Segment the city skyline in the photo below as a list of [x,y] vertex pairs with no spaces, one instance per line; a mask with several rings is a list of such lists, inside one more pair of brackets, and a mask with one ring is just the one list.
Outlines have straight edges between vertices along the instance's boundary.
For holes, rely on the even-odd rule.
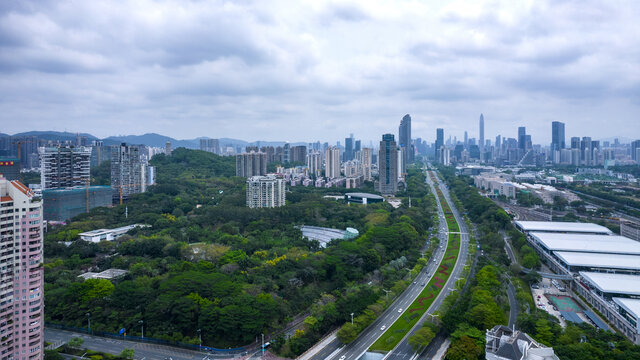
[[100,138],[125,132],[136,134],[155,132],[181,139],[203,136],[261,140],[338,141],[350,132],[366,142],[379,140],[380,134],[393,132],[403,114],[412,114],[412,135],[433,142],[434,128],[444,128],[447,134],[477,138],[477,120],[480,113],[485,114],[485,139],[515,136],[517,126],[525,126],[536,143],[551,144],[551,121],[565,122],[568,137],[612,138],[623,134],[632,140],[640,137],[640,127],[634,126],[640,105],[635,99],[640,82],[637,58],[638,31],[632,16],[639,5],[633,2],[580,4],[547,2],[528,4],[496,3],[438,4],[403,2],[233,4],[166,2],[161,3],[127,2],[116,7],[100,1],[76,4],[24,1],[0,6],[0,22],[4,35],[0,45],[6,55],[0,57],[0,81],[2,133],[15,133],[34,129],[93,133]]

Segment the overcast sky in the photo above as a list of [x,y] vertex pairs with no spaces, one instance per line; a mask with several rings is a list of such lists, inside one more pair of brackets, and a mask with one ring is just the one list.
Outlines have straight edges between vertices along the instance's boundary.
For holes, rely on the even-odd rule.
[[248,140],[337,141],[352,133],[368,142],[389,131],[396,134],[403,114],[412,114],[414,136],[434,141],[437,126],[460,139],[467,128],[470,137],[478,137],[478,115],[485,113],[485,138],[492,139],[498,134],[516,138],[517,126],[526,126],[535,143],[549,144],[552,120],[565,121],[567,136],[640,138],[640,2],[636,1],[440,1],[222,1],[33,1],[1,0],[0,5],[0,132],[11,133],[33,130],[81,131],[100,136],[154,132],[178,138],[230,137]]

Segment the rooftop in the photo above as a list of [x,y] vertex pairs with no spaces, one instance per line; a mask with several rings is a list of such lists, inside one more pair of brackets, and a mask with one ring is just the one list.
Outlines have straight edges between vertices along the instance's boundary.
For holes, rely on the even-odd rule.
[[590,283],[603,293],[615,294],[636,295],[640,296],[640,276],[635,275],[589,272],[580,272],[580,274],[586,281]]
[[539,242],[545,248],[552,251],[592,252],[594,253],[627,254],[640,255],[640,242],[622,236],[614,235],[590,234],[568,233],[530,232],[529,235]]
[[628,312],[632,314],[638,319],[640,319],[640,299],[620,298],[613,298],[613,301],[617,304],[623,308]]
[[584,233],[607,234],[613,234],[610,230],[603,226],[592,223],[566,222],[556,222],[534,221],[515,221],[516,225],[525,232],[539,231],[550,232],[573,233]]
[[640,270],[640,256],[636,255],[604,254],[577,252],[567,252],[555,251],[554,254],[563,261],[570,266],[576,266],[600,268],[623,269]]
[[345,196],[356,197],[366,198],[371,199],[380,199],[380,200],[384,199],[382,196],[374,194],[366,193],[361,193],[357,192],[359,193],[346,193]]

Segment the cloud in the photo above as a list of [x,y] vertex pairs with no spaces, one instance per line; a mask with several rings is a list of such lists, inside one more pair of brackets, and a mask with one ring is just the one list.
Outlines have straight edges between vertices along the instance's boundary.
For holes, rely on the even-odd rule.
[[[625,135],[640,137],[640,128],[634,126],[640,106],[637,95],[640,88],[640,31],[633,16],[640,8],[636,2],[576,1],[468,1],[442,4],[438,2],[375,0],[363,1],[287,2],[143,0],[118,2],[98,1],[13,1],[0,3],[0,121],[4,132],[50,129],[93,132],[100,137],[121,133],[159,132],[182,138],[202,136],[301,141],[336,141],[351,132],[364,139],[377,141],[382,133],[395,132],[403,114],[412,113],[415,136],[433,140],[436,127],[444,127],[447,133],[461,136],[465,129],[474,137],[479,113],[485,113],[488,139],[500,133],[509,136],[520,125],[530,126],[535,142],[549,142],[551,120],[567,122],[567,135],[614,136],[620,127],[629,129]],[[610,118],[620,126],[602,128],[600,118]]]

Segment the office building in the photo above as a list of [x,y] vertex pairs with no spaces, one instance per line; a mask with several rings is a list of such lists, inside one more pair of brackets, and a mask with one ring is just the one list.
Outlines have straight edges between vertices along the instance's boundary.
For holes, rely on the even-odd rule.
[[354,147],[354,141],[353,134],[351,134],[349,138],[345,138],[345,148],[343,156],[344,157],[343,161],[348,161],[353,160],[354,156],[354,150],[353,145]]
[[172,145],[170,141],[167,141],[165,145],[165,155],[167,156],[171,155],[172,151]]
[[384,134],[380,142],[380,146],[378,159],[379,177],[378,188],[381,193],[387,195],[392,195],[396,193],[398,189],[398,162],[397,146],[393,134]]
[[2,281],[2,292],[0,292],[0,311],[2,318],[0,325],[0,352],[2,359],[44,359],[44,317],[43,286],[44,280],[43,255],[43,232],[42,201],[27,187],[18,181],[10,181],[0,177],[0,207],[2,214],[0,218],[0,235],[2,242],[0,277]]
[[637,162],[635,163],[640,163],[640,159],[638,156],[639,152],[638,151],[640,148],[640,140],[636,140],[631,142],[631,158]]
[[341,174],[340,149],[337,147],[328,147],[325,152],[325,177],[330,179],[339,178]]
[[364,178],[365,181],[371,181],[372,179],[372,157],[373,149],[369,148],[363,148],[362,151],[362,160],[361,164],[362,168],[362,174]]
[[41,164],[41,185],[43,190],[47,189],[80,186],[86,186],[90,180],[90,169],[91,147],[41,147],[39,149]]
[[248,178],[246,184],[246,203],[249,208],[270,208],[284,206],[286,203],[285,180],[272,174],[264,176],[256,176]]
[[518,127],[518,148],[522,150],[526,150],[526,127]]
[[435,148],[434,155],[436,156],[436,160],[441,158],[440,153],[441,148],[445,145],[444,142],[444,129],[440,128],[436,128],[436,135]]
[[571,137],[571,149],[580,149],[580,138],[578,137]]
[[0,176],[1,176],[8,180],[20,180],[20,160],[16,158],[0,157]]
[[319,176],[321,175],[322,167],[322,153],[319,151],[311,151],[307,156],[307,166],[309,170],[309,175]]
[[219,139],[200,139],[200,150],[210,152],[215,154],[219,154]]
[[63,222],[69,220],[78,215],[87,212],[96,207],[107,206],[111,206],[113,196],[111,186],[77,186],[79,187],[66,188],[46,189],[42,191],[43,207],[43,219],[47,221],[52,221]]
[[399,130],[399,138],[398,136],[399,147],[404,149],[403,158],[403,162],[404,166],[405,166],[414,162],[415,153],[411,139],[411,118],[409,114],[406,114],[402,119],[400,123]]
[[479,141],[478,146],[479,144],[479,150],[481,154],[485,152],[484,127],[484,119],[483,114],[480,115],[479,124]]
[[154,183],[149,184],[149,180],[155,180],[154,174],[152,179],[150,179],[148,173],[155,174],[154,169],[151,169],[141,156],[140,150],[140,146],[129,146],[123,143],[121,145],[112,147],[111,156],[111,181],[112,197],[115,202],[120,202],[129,198],[134,195],[145,191],[147,186]]
[[551,150],[552,152],[556,151],[560,151],[560,150],[565,148],[565,124],[561,122],[557,121],[552,121],[552,137]]
[[236,176],[243,177],[249,177],[263,175],[267,175],[267,157],[266,153],[250,151],[252,152],[236,155]]

